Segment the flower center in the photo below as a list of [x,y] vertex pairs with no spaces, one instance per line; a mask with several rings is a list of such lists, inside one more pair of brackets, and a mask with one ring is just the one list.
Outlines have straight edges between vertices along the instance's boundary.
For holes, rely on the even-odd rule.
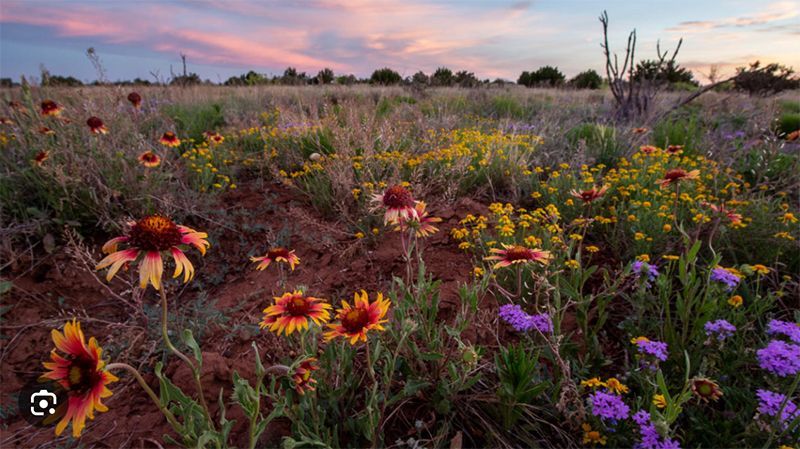
[[290,315],[295,316],[303,316],[307,314],[309,310],[309,301],[305,298],[301,296],[298,296],[291,299],[286,306],[286,308]]
[[46,100],[41,103],[41,108],[43,112],[47,113],[58,109],[58,106],[54,101],[50,100]]
[[349,311],[341,318],[341,322],[346,331],[353,333],[359,332],[369,323],[369,315],[367,311],[361,308],[353,309]]
[[68,376],[67,380],[69,385],[69,391],[79,393],[85,393],[89,391],[101,381],[101,376],[96,368],[97,362],[85,356],[79,356],[72,359],[68,371]]
[[156,162],[157,160],[157,156],[153,153],[147,152],[149,153],[145,153],[142,157],[144,161],[149,162]]
[[141,97],[138,93],[134,92],[133,92],[128,95],[128,101],[135,105],[137,105],[141,103]]
[[385,192],[383,198],[383,204],[389,208],[397,208],[414,207],[414,201],[410,192],[405,188],[399,185],[389,187]]
[[87,121],[87,125],[91,128],[94,129],[98,129],[104,126],[103,122],[100,118],[96,117],[92,116],[94,117],[90,117]]
[[176,140],[176,137],[174,133],[170,132],[165,132],[162,138],[166,140],[171,141]]
[[681,179],[687,176],[687,172],[682,169],[673,169],[668,171],[667,171],[665,175],[665,179],[670,180],[668,181],[673,182]]
[[148,251],[164,251],[181,244],[182,235],[179,229],[170,219],[160,215],[151,215],[140,220],[131,228],[129,237],[131,241],[132,246]]
[[530,249],[520,246],[514,246],[508,249],[507,249],[505,254],[505,258],[511,261],[522,260],[530,260]]
[[282,258],[288,260],[290,255],[289,251],[284,248],[275,248],[268,251],[267,257],[272,260],[277,260],[277,258]]

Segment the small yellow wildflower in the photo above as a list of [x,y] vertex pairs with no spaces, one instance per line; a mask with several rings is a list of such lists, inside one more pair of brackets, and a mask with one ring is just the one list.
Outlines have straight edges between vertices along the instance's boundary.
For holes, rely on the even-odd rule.
[[738,295],[735,295],[728,299],[728,304],[732,306],[734,308],[738,308],[743,305],[743,300],[742,296]]
[[653,403],[657,408],[661,409],[665,408],[667,404],[664,395],[658,394],[657,394],[653,396],[652,404]]

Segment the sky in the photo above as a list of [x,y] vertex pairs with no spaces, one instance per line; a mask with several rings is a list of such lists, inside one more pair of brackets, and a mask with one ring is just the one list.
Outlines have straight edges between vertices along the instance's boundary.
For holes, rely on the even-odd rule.
[[169,78],[171,72],[181,73],[180,53],[187,55],[188,70],[217,83],[250,70],[275,75],[290,65],[313,76],[325,66],[337,73],[367,77],[376,68],[389,67],[408,77],[420,70],[430,73],[440,66],[474,72],[478,77],[516,80],[520,72],[551,64],[570,76],[590,68],[603,72],[601,12],[607,9],[610,19],[609,37],[612,48],[623,55],[628,32],[635,28],[638,35],[637,58],[655,58],[658,39],[662,49],[673,49],[682,36],[684,40],[677,61],[703,81],[711,65],[717,65],[722,74],[733,74],[734,68],[756,60],[781,63],[800,69],[800,1],[740,0],[544,0],[522,1],[484,0],[393,1],[381,0],[306,0],[284,1],[248,0],[0,0],[0,77],[38,76],[43,66],[51,73],[90,81],[99,78],[85,51],[92,46],[102,62],[108,80]]

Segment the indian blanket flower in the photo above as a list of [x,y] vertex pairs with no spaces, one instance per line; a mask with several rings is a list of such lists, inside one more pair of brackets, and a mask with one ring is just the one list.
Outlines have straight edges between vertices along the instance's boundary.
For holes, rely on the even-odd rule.
[[46,126],[42,126],[38,129],[38,133],[44,135],[54,135],[56,134],[54,130]]
[[146,167],[151,168],[155,167],[159,165],[161,161],[161,159],[158,155],[151,151],[146,151],[141,154],[137,158],[141,165]]
[[658,269],[654,264],[650,264],[637,259],[632,265],[632,270],[635,275],[637,279],[645,275],[647,276],[645,283],[648,288],[651,284],[659,275]]
[[599,390],[592,393],[589,397],[589,401],[592,407],[592,414],[597,417],[610,422],[612,425],[621,420],[627,419],[629,415],[630,409],[623,401],[620,396]]
[[719,266],[713,269],[710,277],[712,281],[720,282],[726,284],[726,290],[729,292],[733,291],[738,285],[741,280],[740,276],[734,273],[729,269]]
[[574,189],[570,191],[570,195],[580,200],[585,204],[589,204],[602,197],[606,193],[609,188],[609,185],[605,185],[600,188],[593,187],[588,190],[578,191]]
[[737,328],[725,319],[719,319],[718,320],[706,322],[704,328],[707,336],[721,342],[733,335]]
[[800,373],[800,345],[785,342],[781,340],[772,340],[767,346],[757,351],[757,357],[760,367],[780,377],[784,377],[793,376]]
[[63,107],[51,100],[45,100],[41,102],[40,108],[41,106],[41,112],[40,110],[42,116],[59,116],[63,110]]
[[11,125],[14,123],[10,118],[6,117],[0,117],[0,124],[5,125]]
[[395,230],[405,232],[409,229],[415,229],[415,235],[422,238],[427,237],[438,231],[438,228],[433,224],[441,222],[441,218],[428,216],[426,209],[426,203],[422,201],[417,201],[415,206],[416,216],[406,220],[401,220]]
[[756,393],[759,401],[759,405],[757,409],[759,414],[774,418],[780,423],[784,430],[790,422],[800,416],[800,411],[797,406],[793,401],[787,399],[785,395],[768,390],[758,389]]
[[264,270],[273,262],[279,262],[288,264],[292,272],[300,262],[299,257],[295,255],[295,251],[282,247],[276,247],[268,250],[266,255],[259,257],[251,257],[250,261],[259,263],[256,267],[257,270]]
[[724,395],[717,383],[710,379],[699,377],[691,379],[691,392],[701,401],[707,403],[710,401],[716,401]]
[[502,244],[504,249],[493,248],[489,251],[494,254],[483,259],[497,261],[493,268],[496,269],[510,266],[514,264],[536,262],[546,266],[553,257],[550,252],[540,249],[533,249],[518,245],[510,245]]
[[669,169],[665,174],[664,177],[656,182],[663,189],[677,184],[683,181],[694,180],[699,179],[700,170],[695,170],[687,171],[681,168]]
[[531,315],[523,311],[520,305],[514,304],[507,304],[500,307],[498,312],[498,316],[514,328],[518,332],[527,332],[532,330],[536,330],[544,334],[552,332],[552,322],[550,316],[545,313]]
[[138,109],[141,105],[142,101],[142,98],[140,94],[136,92],[132,92],[128,94],[127,99],[131,104],[134,108]]
[[732,209],[728,209],[724,204],[716,205],[711,203],[703,202],[701,204],[710,208],[715,213],[725,217],[734,225],[738,225],[742,224],[743,216]]
[[677,441],[666,438],[662,438],[653,422],[649,413],[644,410],[639,410],[632,418],[635,423],[639,426],[640,442],[632,446],[636,449],[679,449],[680,447]]
[[86,122],[90,130],[94,134],[107,134],[108,130],[103,121],[99,118],[95,116],[91,116]]
[[101,358],[102,350],[94,337],[90,338],[87,344],[79,323],[75,320],[65,323],[62,333],[55,329],[50,333],[56,348],[51,351],[51,361],[42,364],[48,371],[40,378],[56,381],[67,391],[68,399],[67,410],[55,428],[55,434],[60,435],[71,421],[72,425],[72,436],[78,438],[85,426],[86,418],[94,419],[94,411],[103,412],[109,410],[100,400],[113,394],[106,386],[119,379],[105,369],[105,363]]
[[204,135],[205,136],[209,143],[214,143],[212,144],[218,145],[224,142],[225,138],[220,134],[216,132],[205,132]]
[[683,151],[684,147],[684,145],[668,145],[666,149],[666,152],[670,154],[677,154]]
[[33,160],[34,163],[38,166],[42,166],[42,165],[49,157],[49,151],[39,151],[35,156]]
[[388,312],[390,301],[383,298],[382,293],[378,293],[374,302],[370,303],[367,292],[362,290],[360,295],[357,291],[354,295],[354,304],[350,305],[347,301],[342,301],[342,308],[338,309],[336,315],[337,323],[328,323],[330,330],[323,335],[326,342],[338,337],[348,338],[351,345],[355,345],[357,341],[367,342],[367,332],[371,330],[384,331],[382,324],[388,321],[385,317]]
[[[183,272],[185,284],[194,276],[194,267],[181,249],[182,245],[192,245],[204,255],[206,250],[210,245],[205,232],[198,232],[188,227],[176,224],[168,218],[162,215],[155,214],[147,216],[137,221],[128,223],[129,229],[125,235],[111,239],[102,248],[104,253],[109,254],[95,268],[99,270],[110,267],[106,277],[109,282],[124,264],[135,261],[141,257],[141,262],[139,266],[140,286],[143,290],[151,283],[156,290],[160,290],[163,267],[162,252],[174,259],[176,265],[173,278],[177,277]],[[129,247],[123,250],[117,250],[118,245],[124,243]]]
[[165,146],[170,147],[177,147],[181,145],[181,141],[172,131],[168,131],[163,133],[162,137],[160,139],[160,143]]
[[638,128],[633,128],[632,131],[635,134],[643,134],[648,132],[649,130],[648,128],[644,127],[636,127]]
[[640,152],[644,154],[652,154],[658,151],[658,147],[651,145],[643,145],[645,146],[640,146]]
[[322,325],[330,319],[330,313],[331,305],[318,298],[307,296],[297,289],[293,292],[288,292],[279,297],[274,298],[275,304],[264,309],[264,318],[259,324],[262,329],[269,327],[269,331],[279,334],[291,335],[295,330],[299,332],[309,328],[309,322],[313,321],[316,325]]
[[768,324],[767,334],[772,335],[776,334],[786,336],[792,341],[800,344],[800,323],[777,320],[773,319]]
[[410,191],[401,185],[395,185],[388,188],[381,194],[373,194],[372,201],[374,205],[373,211],[381,208],[385,209],[384,220],[384,224],[397,224],[398,221],[403,221],[418,218],[417,214],[416,203]]
[[304,395],[306,391],[314,391],[317,381],[312,376],[313,372],[319,369],[318,363],[316,358],[309,358],[302,361],[295,369],[291,375],[292,380],[294,383],[294,388],[297,393],[301,395]]

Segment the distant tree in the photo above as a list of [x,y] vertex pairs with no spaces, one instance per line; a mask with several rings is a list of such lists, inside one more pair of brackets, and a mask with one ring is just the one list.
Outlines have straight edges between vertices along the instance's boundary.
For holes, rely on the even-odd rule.
[[576,88],[581,89],[599,89],[602,84],[602,78],[594,69],[590,69],[585,71],[578,74],[569,81],[569,85]]
[[387,67],[381,69],[375,70],[372,74],[370,78],[370,83],[384,85],[392,85],[400,83],[402,79],[401,75],[397,72]]
[[445,67],[440,67],[432,74],[430,82],[434,86],[451,86],[455,82],[453,72],[449,69]]
[[563,73],[559,71],[557,67],[544,66],[531,73],[531,80],[532,86],[541,86],[552,87],[560,85],[565,81],[565,77]]
[[57,75],[49,75],[48,73],[47,77],[42,79],[42,86],[65,87],[75,87],[84,86],[83,82],[71,76],[66,77]]
[[187,75],[181,75],[173,77],[169,84],[175,86],[185,86],[198,85],[203,84],[203,82],[197,73],[191,73]]
[[11,78],[0,78],[0,87],[13,87],[15,84]]
[[666,83],[669,85],[674,85],[682,83],[697,86],[700,84],[694,79],[692,72],[680,66],[673,60],[662,62],[655,60],[643,60],[638,63],[634,71],[632,79],[637,82],[649,81],[651,82]]
[[315,78],[317,83],[322,84],[329,84],[333,82],[335,78],[334,72],[329,68],[325,68],[320,70]]
[[517,81],[517,84],[529,87],[531,86],[531,73],[527,71],[523,71],[520,75]]
[[776,63],[771,64],[761,67],[760,62],[756,61],[748,67],[740,67],[736,69],[736,75],[733,80],[734,89],[746,92],[751,95],[768,95],[778,93],[782,91],[800,88],[800,79],[794,73],[793,69]]
[[411,79],[411,83],[419,86],[423,85],[427,85],[430,81],[429,77],[423,72],[422,71],[418,71],[413,75]]
[[281,84],[290,85],[299,85],[308,84],[309,79],[305,72],[298,72],[296,68],[292,67],[287,67],[284,72],[282,76],[275,80]]
[[358,79],[352,74],[348,74],[350,75],[342,75],[337,77],[336,79],[336,83],[342,85],[352,85],[357,83]]
[[456,73],[454,77],[454,81],[458,86],[467,88],[476,87],[480,85],[481,81],[476,77],[474,73],[463,70]]

